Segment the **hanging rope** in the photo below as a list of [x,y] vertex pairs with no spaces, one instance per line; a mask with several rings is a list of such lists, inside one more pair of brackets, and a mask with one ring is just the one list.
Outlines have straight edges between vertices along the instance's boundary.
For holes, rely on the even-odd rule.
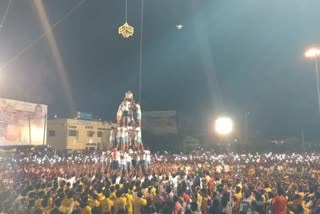
[[127,17],[128,9],[128,5],[127,0],[125,0],[125,22],[127,22]]
[[61,18],[54,24],[44,32],[38,37],[33,40],[26,46],[22,49],[21,50],[18,54],[13,57],[7,62],[0,67],[0,72],[4,70],[7,66],[13,62],[19,57],[32,47],[39,41],[44,37],[48,34],[47,33],[51,31],[66,18],[69,16],[77,9],[88,0],[83,0],[81,1],[80,1],[73,7]]
[[4,24],[8,15],[8,13],[12,0],[9,0],[7,6],[7,7],[1,20],[0,27],[0,34],[4,26]]
[[142,81],[142,62],[143,46],[143,25],[144,21],[143,23],[144,17],[144,0],[141,0],[141,23],[140,30],[141,28],[140,37],[140,48],[139,65],[139,100],[141,106],[141,97]]

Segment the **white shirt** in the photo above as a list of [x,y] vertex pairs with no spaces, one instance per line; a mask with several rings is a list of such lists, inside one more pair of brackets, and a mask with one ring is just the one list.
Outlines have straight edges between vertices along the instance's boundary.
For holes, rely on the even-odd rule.
[[178,182],[179,176],[175,176],[173,179],[170,175],[170,180],[171,180],[175,189],[176,190],[178,186]]
[[120,162],[122,165],[126,165],[126,159],[125,155],[126,157],[126,153],[123,158],[121,158]]
[[133,127],[129,126],[127,128],[128,135],[131,135],[132,133]]
[[110,164],[112,160],[112,156],[110,152],[108,151],[106,155],[106,157],[105,161],[108,165],[109,162]]
[[141,131],[140,127],[137,127],[136,130],[136,136],[141,138]]
[[124,127],[123,126],[121,136],[122,138],[126,137],[127,129]]
[[227,165],[224,165],[224,171],[228,173],[229,171],[229,165],[225,164]]
[[120,175],[119,177],[116,178],[116,183],[119,184],[121,179]]
[[130,155],[127,154],[126,157],[126,162],[131,162],[132,159]]
[[131,106],[131,102],[129,101],[124,101],[123,110],[124,111],[129,111],[129,109]]
[[122,114],[123,105],[123,101],[119,106],[118,109],[117,114]]
[[128,137],[129,136],[128,131],[125,127],[124,129],[124,137]]
[[147,153],[145,149],[143,153],[141,156],[142,156],[142,160],[146,160]]
[[109,140],[111,143],[114,138],[114,130],[112,130],[111,129],[110,134]]
[[120,128],[118,128],[117,132],[116,136],[117,134],[117,138],[120,138],[122,133],[122,129]]
[[137,114],[141,114],[141,108],[139,104],[136,104],[137,112]]

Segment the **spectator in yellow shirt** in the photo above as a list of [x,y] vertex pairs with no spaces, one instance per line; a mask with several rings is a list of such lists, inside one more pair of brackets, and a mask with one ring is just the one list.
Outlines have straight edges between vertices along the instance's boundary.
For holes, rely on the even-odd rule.
[[202,212],[202,213],[206,213],[209,209],[209,205],[208,203],[211,199],[209,195],[207,190],[203,189],[202,188],[201,195],[202,193],[202,198],[200,208]]
[[98,199],[98,195],[94,193],[91,195],[93,196],[88,199],[88,204],[91,208],[91,210],[94,214],[95,213],[99,210],[100,210],[100,201]]
[[118,190],[120,191],[117,191],[116,195],[117,197],[115,201],[114,202],[114,213],[119,213],[117,212],[121,209],[124,209],[125,211],[127,204],[127,200],[125,196],[122,196],[122,191]]
[[116,193],[115,188],[116,187],[112,186],[110,188],[110,199],[114,201],[115,201],[117,197],[116,198]]
[[133,212],[133,198],[132,194],[129,193],[128,188],[125,188],[124,190],[125,196],[127,200],[127,212],[128,214],[132,214]]
[[85,197],[81,199],[80,210],[80,214],[90,214],[92,213],[91,210],[90,206],[88,206],[88,199],[89,198]]
[[100,187],[98,187],[97,190],[98,199],[100,202],[104,200],[105,199],[105,195],[103,193],[102,186]]
[[49,211],[50,211],[52,207],[50,205],[48,201],[48,198],[44,198],[41,202],[41,209],[43,213],[49,213]]
[[236,186],[236,192],[233,197],[234,199],[232,209],[234,212],[238,212],[240,208],[241,200],[242,202],[242,197],[241,188],[238,186]]
[[142,198],[143,195],[141,191],[140,190],[137,194],[137,198],[133,200],[133,214],[140,214],[140,211],[143,206],[147,205],[147,200]]
[[67,198],[62,201],[62,205],[66,210],[70,211],[72,208],[72,210],[79,207],[80,204],[79,203],[77,200],[74,200],[74,191],[69,191],[67,195]]
[[61,200],[62,199],[58,198],[54,201],[54,208],[52,209],[50,213],[58,211],[62,214],[68,214],[67,210],[62,206],[61,205]]
[[110,191],[108,190],[106,190],[104,191],[105,199],[101,201],[101,208],[102,214],[110,214],[112,213],[112,209],[114,205],[114,203],[110,198]]

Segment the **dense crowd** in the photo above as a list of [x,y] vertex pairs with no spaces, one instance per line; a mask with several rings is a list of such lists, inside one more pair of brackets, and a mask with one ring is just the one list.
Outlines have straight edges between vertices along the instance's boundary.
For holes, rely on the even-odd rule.
[[307,153],[301,154],[275,154],[271,153],[261,154],[216,154],[212,152],[199,151],[188,154],[151,154],[150,165],[139,162],[124,168],[113,168],[113,160],[108,159],[105,153],[93,152],[71,153],[59,153],[48,148],[7,154],[2,154],[0,161],[0,213],[69,213],[75,213],[88,214],[92,213],[115,214],[122,213],[135,214],[142,213],[146,214],[151,213],[176,214],[185,213],[202,214],[209,213],[260,213],[319,213],[320,208],[319,171],[320,154]]

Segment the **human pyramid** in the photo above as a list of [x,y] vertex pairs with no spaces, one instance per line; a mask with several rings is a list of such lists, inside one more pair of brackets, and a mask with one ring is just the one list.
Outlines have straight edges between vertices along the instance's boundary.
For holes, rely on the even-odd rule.
[[131,91],[126,91],[124,99],[119,106],[116,118],[117,120],[117,128],[112,130],[110,136],[109,150],[107,153],[110,158],[108,158],[113,168],[116,169],[120,167],[122,169],[130,168],[130,166],[148,166],[150,162],[150,151],[144,149],[142,141],[141,126],[141,119],[142,117],[140,104],[135,101],[133,95]]
[[119,106],[116,117],[117,123],[117,128],[112,130],[111,129],[109,149],[110,151],[115,150],[120,151],[122,156],[125,153],[129,153],[129,150],[137,152],[144,151],[142,140],[141,127],[141,120],[142,116],[140,104],[137,102],[135,102],[133,95],[131,91],[127,91],[125,94],[124,99]]

